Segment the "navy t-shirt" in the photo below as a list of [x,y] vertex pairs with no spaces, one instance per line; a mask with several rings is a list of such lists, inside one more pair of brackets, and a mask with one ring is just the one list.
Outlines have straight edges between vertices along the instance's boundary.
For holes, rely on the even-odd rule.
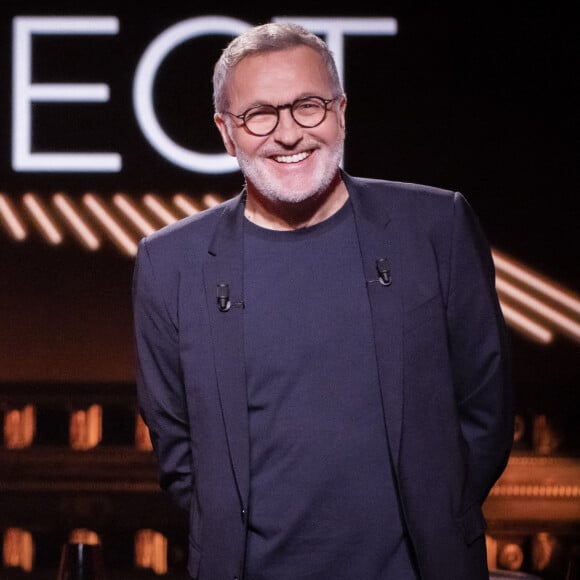
[[247,569],[247,580],[414,580],[393,481],[379,387],[370,313],[358,241],[350,202],[335,214],[316,226],[290,231],[267,230],[246,221],[244,243],[245,356],[246,360],[251,452],[251,475]]

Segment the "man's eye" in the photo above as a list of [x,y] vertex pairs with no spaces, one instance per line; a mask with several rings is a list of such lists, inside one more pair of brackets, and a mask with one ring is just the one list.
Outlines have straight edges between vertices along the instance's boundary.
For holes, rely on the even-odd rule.
[[309,101],[305,101],[298,103],[295,107],[295,111],[303,112],[306,113],[311,112],[315,112],[319,111],[322,107],[320,103],[316,101],[311,100]]
[[254,119],[255,120],[263,117],[274,116],[276,115],[276,110],[272,108],[264,107],[259,107],[261,108],[256,108],[246,113],[245,117],[246,121]]

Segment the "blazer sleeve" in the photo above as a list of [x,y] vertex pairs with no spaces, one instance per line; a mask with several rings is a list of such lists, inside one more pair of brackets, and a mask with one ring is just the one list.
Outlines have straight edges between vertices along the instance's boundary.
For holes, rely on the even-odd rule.
[[469,451],[469,473],[470,487],[479,502],[483,502],[493,485],[504,469],[513,443],[513,398],[507,333],[495,287],[495,273],[491,250],[474,212],[462,195],[454,193],[453,232],[449,276],[448,314],[449,338],[455,392],[462,432]]
[[160,485],[181,508],[189,510],[192,486],[192,466],[188,416],[179,360],[178,327],[169,307],[166,287],[168,277],[158,272],[149,252],[147,239],[145,237],[140,243],[136,258],[133,276],[133,304],[137,373],[136,378],[138,403],[141,414],[149,430],[153,447],[158,461]]

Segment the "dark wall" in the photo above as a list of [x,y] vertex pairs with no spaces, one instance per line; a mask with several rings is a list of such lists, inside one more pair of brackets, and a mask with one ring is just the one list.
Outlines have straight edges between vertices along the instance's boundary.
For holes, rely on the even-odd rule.
[[[163,158],[151,147],[136,123],[131,95],[134,72],[144,51],[160,33],[183,19],[210,14],[229,16],[255,24],[280,16],[377,16],[397,18],[398,32],[395,36],[350,36],[345,39],[345,88],[348,95],[348,138],[343,167],[352,174],[425,183],[463,191],[476,210],[493,246],[575,292],[580,286],[576,195],[579,191],[577,125],[579,39],[569,7],[546,2],[504,2],[499,10],[484,2],[457,8],[450,3],[383,2],[380,9],[359,2],[338,13],[335,3],[317,3],[315,8],[286,6],[254,11],[235,3],[169,2],[149,10],[137,4],[87,0],[79,4],[54,1],[15,6],[4,3],[0,6],[0,32],[3,48],[0,54],[0,190],[15,200],[30,190],[48,198],[59,190],[79,198],[88,190],[107,196],[121,190],[135,196],[151,191],[165,197],[182,190],[195,197],[211,190],[227,198],[241,187],[241,174],[213,175],[184,170]],[[15,243],[0,227],[0,288],[3,348],[0,380],[60,379],[131,380],[133,370],[129,289],[132,261],[109,249],[96,256],[71,244],[52,249],[37,240]],[[100,82],[110,85],[110,102],[95,104],[34,104],[33,109],[33,149],[41,151],[93,150],[118,151],[123,157],[123,171],[108,174],[13,171],[10,158],[12,133],[11,93],[12,17],[19,15],[118,16],[121,26],[118,35],[82,38],[62,36],[35,39],[33,75],[34,82]],[[182,146],[209,153],[222,152],[221,141],[212,123],[211,74],[213,63],[229,37],[207,36],[181,44],[164,62],[156,79],[156,109],[165,131]],[[538,347],[514,335],[517,370],[523,384],[577,383],[576,344],[561,338],[551,347]]]

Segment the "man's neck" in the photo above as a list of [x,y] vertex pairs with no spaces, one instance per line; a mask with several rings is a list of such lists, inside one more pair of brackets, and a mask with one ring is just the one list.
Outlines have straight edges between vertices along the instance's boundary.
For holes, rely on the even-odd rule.
[[339,176],[329,189],[322,193],[298,203],[290,202],[274,201],[265,197],[248,186],[246,202],[245,215],[250,221],[263,228],[277,230],[292,230],[312,226],[327,219],[339,210],[344,204],[348,198],[348,192],[344,183]]

